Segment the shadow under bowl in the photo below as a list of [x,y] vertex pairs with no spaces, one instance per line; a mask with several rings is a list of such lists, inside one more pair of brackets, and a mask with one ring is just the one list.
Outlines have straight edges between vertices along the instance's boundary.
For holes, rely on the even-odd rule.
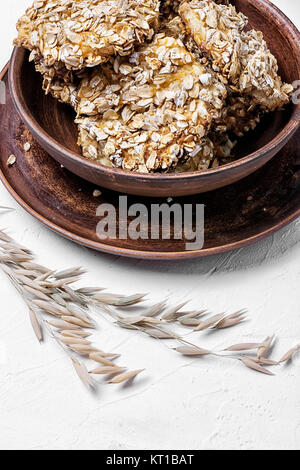
[[[11,95],[17,110],[25,124],[42,147],[56,160],[70,171],[98,186],[128,194],[157,197],[182,196],[207,192],[233,183],[247,176],[260,168],[278,153],[293,135],[300,124],[300,104],[290,104],[284,111],[277,111],[264,117],[258,127],[240,140],[235,150],[236,160],[217,168],[204,171],[175,174],[141,174],[104,166],[82,157],[77,142],[77,128],[74,122],[74,112],[71,107],[60,103],[50,96],[45,96],[41,86],[41,76],[35,72],[33,64],[28,62],[28,52],[22,48],[15,48],[12,55],[9,72],[9,80]],[[237,0],[232,3],[249,18],[249,27],[262,31],[272,53],[277,57],[280,73],[284,81],[291,83],[300,79],[300,33],[285,15],[267,0]]]

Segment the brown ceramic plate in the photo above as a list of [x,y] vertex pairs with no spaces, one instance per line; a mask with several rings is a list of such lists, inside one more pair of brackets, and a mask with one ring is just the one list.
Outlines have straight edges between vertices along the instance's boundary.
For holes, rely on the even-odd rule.
[[[193,258],[225,252],[251,244],[270,235],[300,216],[300,129],[279,154],[262,168],[244,180],[222,189],[198,196],[174,198],[174,202],[182,203],[202,203],[206,204],[205,223],[205,244],[202,250],[189,252],[185,251],[184,241],[175,241],[158,240],[151,241],[131,240],[109,240],[102,242],[96,237],[96,226],[100,219],[96,215],[97,206],[101,203],[110,203],[117,208],[119,194],[112,191],[103,190],[101,198],[92,197],[95,186],[64,169],[44,151],[34,139],[20,119],[13,105],[8,89],[6,85],[6,105],[0,105],[0,179],[18,203],[32,215],[54,231],[75,242],[100,251],[125,256],[148,259],[172,259]],[[130,197],[128,203],[142,202],[148,206],[153,200],[148,198]],[[15,165],[9,168],[7,164],[8,157],[12,152],[17,158]],[[26,142],[31,142],[31,151],[24,152],[23,147]],[[4,71],[0,76],[7,85],[8,78]],[[166,199],[156,199],[157,203],[166,202]]]
[[[279,111],[265,118],[254,133],[249,133],[239,144],[235,152],[240,159],[216,169],[202,172],[191,172],[187,174],[138,174],[99,165],[80,156],[80,149],[76,146],[77,130],[73,122],[74,116],[73,111],[43,93],[39,75],[34,72],[33,65],[28,63],[28,53],[22,49],[15,49],[12,56],[9,78],[12,96],[20,116],[43,149],[72,172],[87,180],[103,187],[130,194],[160,197],[191,195],[206,192],[235,182],[247,176],[268,162],[288,141],[299,126],[300,116],[300,105],[291,105],[283,112]],[[290,83],[300,78],[300,36],[298,31],[285,15],[267,0],[235,0],[236,7],[249,17],[250,26],[263,31],[265,38],[278,59],[280,72],[284,80]]]

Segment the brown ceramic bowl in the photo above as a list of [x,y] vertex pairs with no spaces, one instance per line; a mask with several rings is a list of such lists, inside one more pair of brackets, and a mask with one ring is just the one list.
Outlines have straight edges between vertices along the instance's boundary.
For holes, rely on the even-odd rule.
[[[23,48],[16,48],[13,53],[10,65],[9,78],[11,94],[16,107],[23,121],[43,148],[56,160],[72,172],[97,185],[124,193],[146,196],[164,197],[190,195],[210,191],[235,182],[254,172],[275,156],[294,134],[300,123],[300,105],[291,104],[283,111],[279,111],[265,117],[255,131],[248,134],[239,142],[236,152],[238,159],[219,168],[211,170],[181,174],[138,174],[97,164],[82,157],[77,142],[77,130],[73,121],[75,112],[69,107],[59,103],[49,96],[45,96],[41,88],[41,79],[34,69],[33,65],[28,63],[28,54]],[[250,26],[263,32],[272,52],[277,56],[281,77],[290,83],[300,79],[300,33],[284,14],[267,0],[237,0],[233,2],[238,9],[248,16]]]

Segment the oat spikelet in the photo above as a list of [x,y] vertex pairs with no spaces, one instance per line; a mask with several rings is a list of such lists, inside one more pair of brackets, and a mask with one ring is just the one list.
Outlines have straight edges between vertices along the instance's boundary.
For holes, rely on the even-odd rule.
[[193,346],[181,346],[176,348],[176,351],[185,356],[191,356],[198,357],[211,354],[211,351],[199,347]]
[[183,314],[178,315],[181,308],[185,306],[189,301],[186,301],[179,304],[174,307],[168,309],[162,316],[162,318],[163,320],[172,321],[178,317],[176,316],[180,316]]
[[214,325],[214,328],[221,329],[229,328],[237,325],[243,321],[247,318],[243,315],[246,313],[246,310],[241,310],[229,315],[225,316],[219,321]]
[[80,327],[77,325],[66,322],[62,320],[47,320],[47,323],[52,326],[59,329],[65,329],[77,331],[80,331]]
[[74,344],[69,344],[68,347],[73,351],[83,356],[89,356],[89,354],[90,354],[97,351],[97,349],[87,345],[83,345],[78,343]]
[[179,323],[184,326],[193,327],[198,327],[200,323],[196,318],[183,317],[180,319],[178,319]]
[[187,312],[183,313],[182,311],[182,316],[178,317],[177,321],[178,320],[180,323],[182,320],[189,319],[194,319],[198,318],[203,315],[209,312],[206,311],[208,310],[194,310],[196,311]]
[[66,316],[64,315],[60,318],[64,321],[81,327],[88,328],[94,328],[94,326],[90,323],[86,321],[80,319],[76,317],[70,316]]
[[44,300],[48,302],[49,301],[49,297],[47,296],[42,292],[41,291],[28,286],[29,285],[24,285],[24,290],[26,290],[26,291],[34,296],[35,296],[39,299]]
[[176,335],[173,333],[162,329],[148,328],[144,328],[143,331],[150,336],[157,339],[178,339],[177,335]]
[[61,306],[54,303],[36,299],[33,299],[32,302],[35,305],[46,312],[57,317],[62,317],[60,316],[65,315],[69,312]]
[[3,231],[3,229],[1,229],[0,232],[0,240],[5,242],[8,243],[12,241],[12,238]]
[[164,309],[166,305],[166,304],[165,300],[154,305],[147,310],[142,314],[146,317],[155,317],[161,313]]
[[79,337],[84,338],[91,336],[91,333],[81,330],[77,329],[79,330],[61,330],[60,333],[62,336],[75,338]]
[[300,351],[300,344],[297,345],[289,350],[287,353],[285,353],[279,361],[279,363],[287,362],[288,361],[292,359],[296,353]]
[[268,353],[271,346],[275,337],[274,334],[272,337],[268,336],[264,341],[260,347],[258,348],[257,357],[259,359],[266,356],[267,352]]
[[72,362],[75,369],[79,377],[85,386],[89,388],[93,388],[95,385],[95,383],[88,371],[85,365],[74,358],[72,358]]
[[90,374],[100,375],[104,375],[121,374],[125,369],[124,367],[112,366],[102,366],[104,367],[100,367],[93,369],[94,370],[90,371]]
[[43,340],[43,333],[42,328],[35,313],[33,309],[29,308],[29,312],[31,324],[38,340],[40,342],[44,341]]
[[126,382],[130,380],[132,380],[138,375],[144,371],[144,369],[141,369],[139,370],[128,372],[118,375],[109,381],[110,384],[118,384]]
[[72,345],[79,345],[90,346],[91,344],[92,343],[88,341],[83,338],[67,336],[65,336],[62,335],[58,337],[59,341],[69,346]]
[[98,352],[92,352],[89,354],[89,358],[96,362],[97,362],[106,366],[115,366],[115,364],[111,361],[110,361],[102,356],[102,354]]
[[259,349],[257,348],[261,347],[262,343],[239,343],[241,344],[236,344],[229,347],[224,350],[227,351],[233,351],[231,352],[240,351],[245,351]]
[[277,361],[276,361],[266,358],[263,357],[259,359],[252,357],[251,358],[252,360],[257,363],[261,365],[266,365],[270,366],[277,365],[280,363]]
[[263,374],[270,375],[274,375],[272,372],[266,369],[255,362],[255,361],[250,358],[246,357],[240,359],[243,364],[247,367]]
[[114,294],[97,294],[93,296],[94,299],[105,304],[113,306],[121,307],[134,305],[139,303],[142,302],[147,294],[138,294],[130,296],[118,296]]
[[55,272],[53,275],[57,280],[66,279],[70,277],[70,278],[81,275],[87,272],[86,271],[86,270],[81,267],[75,267],[77,268],[72,268],[61,271]]
[[99,293],[100,292],[106,289],[98,287],[83,287],[85,288],[80,288],[75,291],[77,294],[87,296],[92,296]]
[[193,330],[195,331],[202,331],[215,326],[217,323],[223,319],[225,314],[224,313],[220,313],[220,314],[215,315],[204,321],[199,322],[198,326]]

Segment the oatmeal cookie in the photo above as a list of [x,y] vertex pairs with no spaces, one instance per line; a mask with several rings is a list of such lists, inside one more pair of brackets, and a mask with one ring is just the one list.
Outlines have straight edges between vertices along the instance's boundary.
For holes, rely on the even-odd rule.
[[161,16],[163,20],[168,20],[166,21],[172,20],[176,15],[177,17],[178,13],[179,7],[183,0],[161,0],[160,5]]
[[213,132],[207,137],[203,138],[201,143],[198,147],[189,157],[186,161],[178,164],[174,171],[174,172],[178,173],[194,171],[202,171],[217,167],[227,162],[231,159],[233,159],[233,154],[232,152],[237,142],[231,140],[227,134],[222,134]]
[[15,45],[22,46],[35,51],[42,55],[45,66],[50,67],[61,61],[68,70],[78,70],[88,66],[94,66],[106,62],[110,56],[117,54],[126,55],[131,53],[135,45],[151,39],[158,25],[159,11],[159,0],[36,0],[17,23],[18,37],[15,41]]
[[[154,41],[136,51],[128,58],[116,58],[112,64],[106,64],[94,72],[91,79],[84,79],[78,92],[76,110],[78,114],[77,122],[80,134],[79,142],[86,157],[100,160],[104,154],[115,166],[134,171],[146,172],[166,169],[176,166],[179,160],[184,160],[197,146],[208,132],[214,120],[220,117],[222,108],[227,94],[226,88],[213,71],[200,63],[194,55],[188,52],[181,40],[161,33],[156,35]],[[86,142],[87,136],[95,140]]]
[[35,56],[34,61],[36,71],[42,75],[42,87],[46,95],[50,94],[59,101],[75,107],[78,85],[80,81],[80,74],[76,74],[70,70],[66,69],[64,65],[60,63],[55,64],[55,66],[47,67],[41,57]]
[[247,96],[235,94],[230,94],[227,98],[224,106],[221,111],[220,117],[215,120],[213,127],[214,131],[220,134],[227,133],[240,137],[251,130],[254,130],[260,121],[263,113],[261,109],[253,103],[251,99]]
[[252,103],[267,111],[272,111],[288,103],[293,89],[291,85],[283,83],[278,73],[277,59],[272,55],[263,37],[262,33],[254,30],[248,31],[243,30],[249,21],[242,13],[238,13],[234,6],[220,4],[207,0],[192,0],[182,3],[179,9],[179,13],[188,31],[191,35],[201,53],[208,59],[214,70],[227,79],[230,89],[234,92],[251,97]]

